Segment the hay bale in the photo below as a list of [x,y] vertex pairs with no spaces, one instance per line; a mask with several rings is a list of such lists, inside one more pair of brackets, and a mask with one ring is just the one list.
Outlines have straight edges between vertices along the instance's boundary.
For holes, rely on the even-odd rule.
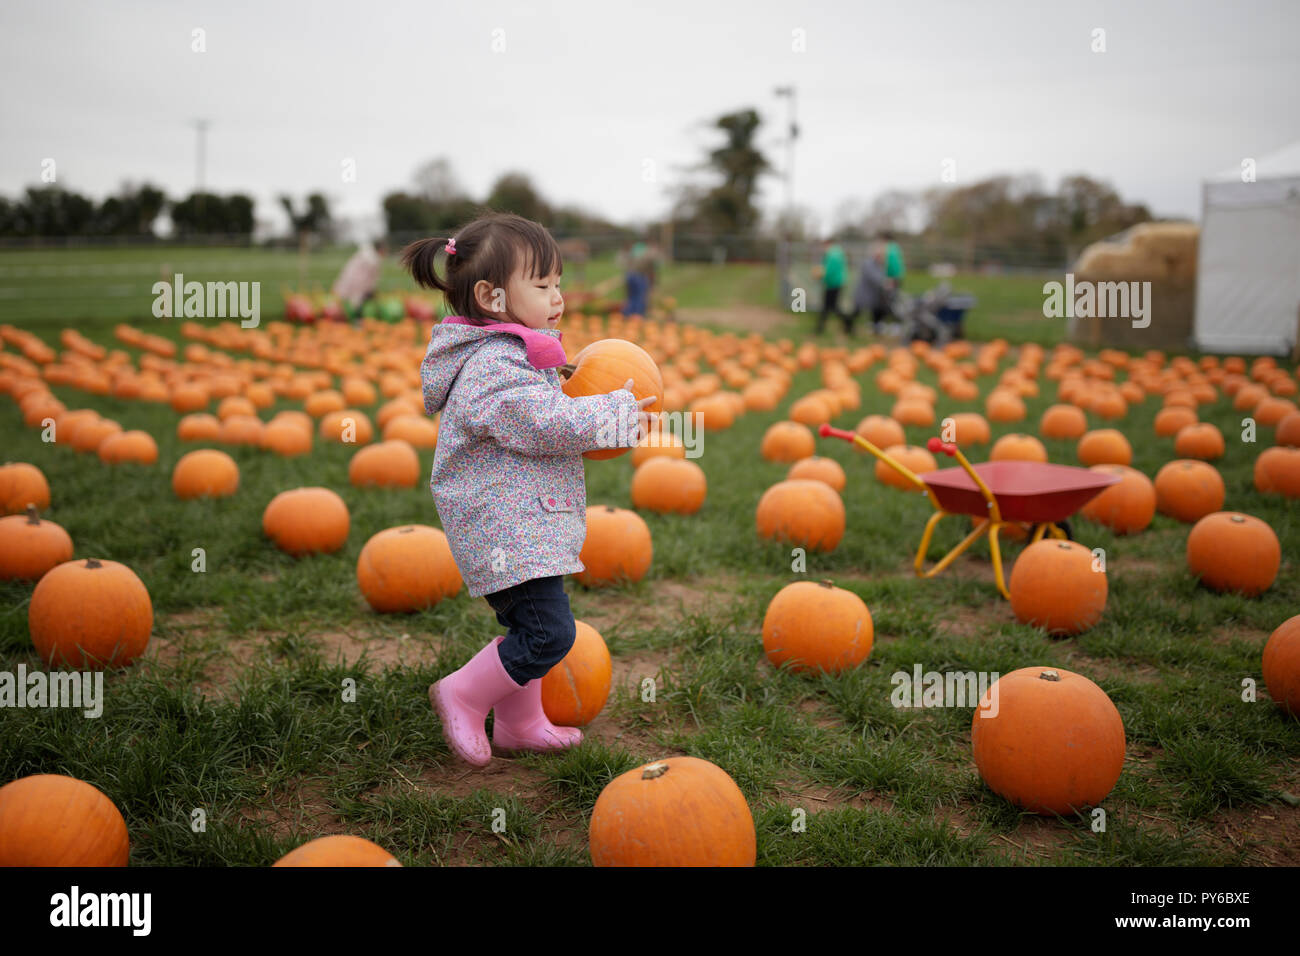
[[1143,253],[1126,244],[1099,242],[1087,247],[1077,260],[1073,272],[1080,278],[1099,281],[1159,280],[1170,275],[1169,265],[1163,259]]

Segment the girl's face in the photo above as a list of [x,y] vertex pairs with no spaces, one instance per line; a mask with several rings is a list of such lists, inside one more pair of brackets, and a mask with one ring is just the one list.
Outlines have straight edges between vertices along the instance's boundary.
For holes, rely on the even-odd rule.
[[558,272],[546,277],[529,276],[521,267],[512,276],[504,293],[504,302],[500,302],[501,296],[490,289],[487,281],[481,281],[475,289],[480,305],[490,314],[499,315],[504,319],[512,319],[531,329],[556,328],[563,314],[564,302],[559,286],[560,276]]

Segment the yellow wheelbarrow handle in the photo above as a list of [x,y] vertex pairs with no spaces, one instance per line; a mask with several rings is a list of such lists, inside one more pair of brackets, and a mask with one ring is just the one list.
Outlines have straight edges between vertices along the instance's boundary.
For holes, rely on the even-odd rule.
[[836,437],[857,445],[863,448],[884,463],[893,469],[909,482],[913,484],[924,494],[928,494],[928,489],[924,482],[907,467],[871,442],[859,434],[847,430],[835,428],[824,422],[819,428],[819,434],[823,437]]

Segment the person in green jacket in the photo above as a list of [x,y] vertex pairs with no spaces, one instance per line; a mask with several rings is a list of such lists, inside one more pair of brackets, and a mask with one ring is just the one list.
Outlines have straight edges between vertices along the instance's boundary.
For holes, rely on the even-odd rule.
[[901,286],[905,273],[905,266],[902,252],[892,232],[882,233],[882,238],[886,244],[885,273],[886,278],[889,282],[891,291],[896,292]]
[[844,285],[847,270],[845,254],[841,246],[829,239],[823,243],[823,259],[820,271],[823,285],[823,294],[822,307],[816,327],[816,334],[820,335],[824,330],[829,313],[833,311],[844,321],[847,334],[851,334],[851,319],[844,316],[838,309],[839,294]]

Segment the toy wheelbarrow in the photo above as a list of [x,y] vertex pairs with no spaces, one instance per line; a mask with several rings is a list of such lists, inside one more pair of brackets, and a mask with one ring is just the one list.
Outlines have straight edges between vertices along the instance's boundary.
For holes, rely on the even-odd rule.
[[[1046,537],[1068,538],[1067,531],[1061,527],[1071,515],[1108,486],[1120,480],[1118,476],[1070,466],[1026,461],[994,461],[972,466],[957,446],[931,437],[926,445],[932,453],[942,452],[957,459],[960,466],[917,474],[859,434],[824,424],[818,430],[823,437],[837,437],[860,446],[893,469],[930,499],[936,510],[928,520],[914,563],[916,575],[929,578],[939,574],[981,537],[987,534],[998,590],[1005,598],[1011,598],[1004,577],[998,537],[1003,527],[1023,522],[1032,525],[1031,544]],[[937,522],[949,515],[970,515],[984,520],[946,555],[927,570],[924,562]]]

